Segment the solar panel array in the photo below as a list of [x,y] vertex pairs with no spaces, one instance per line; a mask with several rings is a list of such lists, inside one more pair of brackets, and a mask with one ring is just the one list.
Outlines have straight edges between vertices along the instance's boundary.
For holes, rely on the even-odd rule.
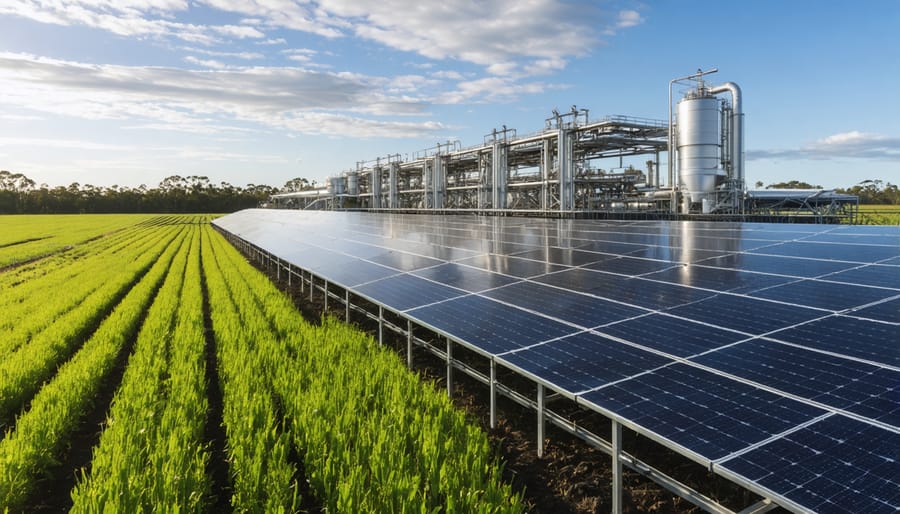
[[415,321],[599,412],[792,509],[802,511],[895,512],[900,509],[900,229],[894,227],[698,222],[567,220],[528,218],[247,210],[215,220],[217,226],[297,266]]

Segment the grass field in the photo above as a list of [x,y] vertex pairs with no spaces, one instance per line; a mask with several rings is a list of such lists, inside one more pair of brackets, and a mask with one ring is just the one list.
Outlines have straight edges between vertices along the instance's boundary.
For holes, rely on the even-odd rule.
[[900,205],[859,205],[858,223],[870,225],[900,225]]
[[0,511],[144,512],[151,511],[208,512],[522,512],[522,499],[504,482],[486,435],[432,386],[421,382],[393,352],[380,348],[367,334],[327,318],[319,326],[307,323],[292,303],[211,227],[207,216],[78,217],[66,233],[67,218],[0,217],[0,226],[31,227],[2,237],[23,249],[32,232],[56,244],[20,254],[20,266],[9,262],[0,274],[0,402]]

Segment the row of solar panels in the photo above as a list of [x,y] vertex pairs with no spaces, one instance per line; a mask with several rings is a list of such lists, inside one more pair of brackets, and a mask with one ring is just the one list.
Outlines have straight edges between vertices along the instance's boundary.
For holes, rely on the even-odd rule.
[[900,508],[900,391],[900,230],[892,227],[868,227],[484,218],[250,210],[218,219],[215,224],[280,258],[399,313],[707,465],[715,471],[798,510],[892,512]]

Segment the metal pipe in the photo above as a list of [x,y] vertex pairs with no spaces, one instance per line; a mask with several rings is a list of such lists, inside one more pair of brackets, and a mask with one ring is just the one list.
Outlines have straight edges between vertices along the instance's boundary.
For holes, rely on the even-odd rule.
[[732,95],[732,113],[730,122],[732,135],[731,146],[732,164],[734,172],[734,178],[739,181],[743,186],[744,176],[743,137],[743,122],[742,95],[740,87],[736,84],[732,82],[727,82],[708,90],[713,94],[728,92]]

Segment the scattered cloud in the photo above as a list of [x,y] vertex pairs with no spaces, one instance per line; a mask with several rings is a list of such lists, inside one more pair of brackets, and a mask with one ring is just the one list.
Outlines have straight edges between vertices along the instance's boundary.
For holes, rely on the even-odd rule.
[[828,160],[843,158],[857,158],[883,160],[900,161],[900,137],[856,131],[850,131],[832,135],[822,138],[796,149],[755,150],[746,152],[747,160],[782,159],[793,160],[797,159]]
[[[6,91],[0,102],[35,111],[96,120],[129,120],[136,126],[180,125],[201,132],[218,124],[229,126],[244,123],[291,129],[304,133],[324,133],[347,134],[347,128],[328,121],[338,119],[345,125],[361,127],[353,133],[375,130],[369,136],[402,137],[427,134],[439,128],[440,124],[425,122],[392,123],[388,121],[365,119],[363,115],[372,116],[423,115],[425,102],[406,91],[424,79],[410,76],[398,80],[347,73],[325,73],[296,68],[249,67],[203,70],[187,70],[175,68],[87,64],[42,58],[20,54],[0,53],[0,88]],[[216,69],[221,63],[188,57],[189,62]],[[347,114],[333,113],[329,116],[317,111],[342,111]],[[309,120],[326,122],[305,124]]]

